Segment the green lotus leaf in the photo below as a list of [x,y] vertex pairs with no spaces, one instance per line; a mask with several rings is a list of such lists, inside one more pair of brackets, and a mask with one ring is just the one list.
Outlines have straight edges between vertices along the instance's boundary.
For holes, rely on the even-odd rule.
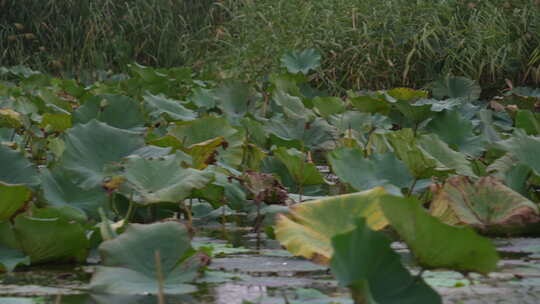
[[532,169],[536,175],[540,175],[540,159],[538,156],[540,149],[540,136],[534,136],[526,135],[523,130],[518,129],[514,132],[514,136],[504,141],[498,143],[501,148],[506,151],[510,152],[515,159],[520,163],[526,165]]
[[364,158],[363,152],[358,149],[342,148],[333,151],[328,154],[328,159],[333,171],[339,178],[353,186],[356,190],[361,191],[380,186],[392,188],[406,188],[411,186],[413,182],[413,178],[407,168],[393,153],[377,154],[373,155],[369,158]]
[[296,119],[274,118],[267,121],[265,128],[267,132],[271,134],[270,138],[272,143],[278,146],[284,146],[290,148],[302,149],[306,147],[310,149],[317,149],[330,150],[335,147],[335,137],[336,129],[325,120],[321,118],[317,118],[312,121],[305,119]]
[[429,178],[436,174],[437,161],[430,156],[426,155],[419,147],[413,132],[412,129],[402,129],[385,135],[398,158],[402,160],[416,179]]
[[447,76],[431,84],[432,92],[433,96],[438,99],[443,99],[444,97],[455,98],[464,98],[470,101],[476,100],[480,97],[481,89],[479,85],[474,81],[465,77],[457,76]]
[[394,103],[394,105],[403,116],[409,120],[413,124],[417,125],[431,117],[437,114],[431,110],[432,105],[426,104],[428,105],[413,103],[406,101],[399,100]]
[[208,171],[202,171],[190,168],[185,168],[181,166],[181,160],[174,155],[170,155],[159,159],[145,159],[138,156],[132,156],[127,158],[124,165],[124,171],[122,175],[126,180],[121,189],[128,197],[132,197],[135,202],[141,204],[151,204],[163,202],[180,202],[189,196],[194,189],[200,189],[206,186],[213,178],[212,172]]
[[378,113],[384,115],[388,115],[391,109],[391,105],[381,94],[371,94],[353,96],[349,97],[349,102],[358,110],[362,112],[371,113]]
[[307,119],[309,120],[315,116],[311,110],[307,109],[302,101],[299,97],[293,96],[279,90],[274,92],[273,99],[278,105],[282,107],[284,114],[290,119]]
[[524,129],[528,135],[540,135],[540,124],[539,115],[535,114],[529,110],[518,110],[515,117],[515,127],[518,128]]
[[296,184],[304,186],[309,185],[315,185],[322,184],[325,182],[323,177],[314,164],[307,162],[305,154],[293,148],[291,149],[287,149],[283,147],[279,147],[273,151],[274,155],[286,166],[289,172],[293,178]]
[[124,233],[113,239],[102,243],[99,248],[103,262],[103,266],[98,266],[90,284],[90,288],[93,292],[113,294],[157,294],[159,290],[159,282],[158,278],[162,278],[164,294],[179,294],[192,292],[196,290],[195,286],[185,283],[195,279],[201,266],[196,257],[185,259],[193,251],[187,230],[183,225],[177,222],[170,221],[146,225],[136,224],[130,224]]
[[19,210],[31,199],[32,195],[31,189],[23,185],[13,185],[0,182],[0,221],[4,221],[9,219]]
[[533,225],[540,223],[540,214],[536,204],[504,185],[494,177],[484,177],[473,183],[465,176],[456,176],[446,180],[444,184],[435,194],[431,207],[431,213],[443,221],[453,225],[468,225],[486,233],[502,233],[507,234],[525,231]]
[[420,148],[427,156],[432,158],[437,161],[437,170],[443,171],[450,170],[455,170],[456,173],[467,176],[476,177],[476,176],[472,170],[471,165],[464,154],[453,150],[435,134],[429,134],[427,135],[423,135],[419,138],[418,143]]
[[251,87],[245,84],[233,83],[232,84],[228,84],[214,90],[213,95],[217,107],[230,117],[244,116],[254,105],[254,93]]
[[74,209],[67,207],[61,207],[55,208],[49,207],[47,208],[33,208],[28,211],[17,216],[12,227],[18,246],[24,253],[30,257],[32,264],[49,262],[53,261],[58,262],[70,262],[75,261],[80,262],[85,261],[90,245],[86,235],[86,230],[81,223],[85,216],[79,213]]
[[176,100],[170,99],[162,95],[155,95],[148,93],[144,97],[144,101],[146,105],[150,111],[150,116],[155,119],[163,115],[167,120],[172,121],[190,121],[196,119],[197,116],[195,112],[183,106],[181,102]]
[[61,168],[56,168],[51,170],[47,169],[43,169],[40,173],[43,192],[45,200],[49,205],[56,206],[71,206],[80,209],[93,218],[99,218],[98,208],[104,208],[107,206],[108,198],[101,186],[94,188],[84,190],[74,183],[67,172]]
[[486,142],[491,143],[501,140],[500,135],[494,126],[494,111],[486,109],[481,109],[483,110],[478,111],[477,115],[480,121],[480,126],[481,134]]
[[472,122],[464,117],[457,111],[443,111],[445,112],[438,113],[430,122],[427,126],[427,129],[437,135],[442,140],[455,150],[474,157],[479,156],[485,149],[481,137],[474,135]]
[[55,132],[63,132],[68,129],[72,127],[72,117],[70,114],[56,113],[46,113],[42,115],[42,120],[40,124],[40,127],[47,130],[51,130]]
[[193,168],[198,169],[204,169],[209,165],[215,162],[215,156],[218,152],[216,151],[221,147],[226,148],[227,144],[223,135],[215,138],[199,143],[194,144],[182,149],[185,152],[189,154],[192,158],[192,164]]
[[0,108],[0,127],[15,128],[19,128],[23,126],[24,124],[23,118],[21,113],[18,112],[8,108]]
[[338,97],[315,97],[313,100],[314,107],[318,114],[324,117],[329,117],[330,115],[339,114],[345,112],[345,102]]
[[292,51],[286,54],[281,57],[281,62],[284,67],[286,67],[289,72],[294,74],[302,72],[305,76],[311,70],[315,70],[320,66],[321,56],[315,49],[310,48],[302,51]]
[[65,141],[66,148],[60,160],[61,167],[68,171],[76,183],[81,187],[85,189],[93,189],[99,187],[108,175],[105,171],[106,167],[121,162],[119,161],[144,145],[144,140],[140,134],[130,131],[116,128],[95,120],[92,120],[85,124],[79,124],[66,132]]
[[220,161],[235,167],[240,165],[242,161],[242,148],[244,131],[240,131],[232,127],[224,117],[213,117],[209,116],[192,121],[179,123],[174,127],[170,129],[169,134],[179,140],[183,147],[188,147],[192,145],[199,144],[216,138],[221,136],[225,138],[227,148],[220,147],[215,160]]
[[23,253],[17,249],[10,248],[0,244],[0,269],[8,272],[12,272],[18,265],[30,265],[30,258]]
[[486,274],[495,269],[498,261],[498,255],[494,246],[489,239],[479,236],[469,227],[454,227],[443,223],[438,219],[428,214],[419,201],[414,198],[406,198],[387,195],[380,198],[380,205],[384,214],[390,224],[407,244],[409,248],[421,266],[428,269],[437,268],[445,268],[465,272],[475,272]]
[[415,89],[400,87],[402,88],[396,88],[386,91],[386,94],[397,100],[405,101],[410,103],[420,99],[423,99],[428,97],[428,92],[423,90],[415,90]]
[[432,304],[442,303],[442,299],[423,279],[412,276],[406,268],[402,265],[400,256],[390,247],[391,241],[381,232],[371,230],[366,224],[365,219],[357,219],[356,228],[351,231],[332,237],[332,244],[334,251],[331,261],[330,267],[333,274],[341,284],[350,288],[356,303],[377,304],[406,304],[428,303]]
[[333,253],[331,239],[335,236],[353,230],[356,226],[358,218],[365,217],[370,228],[377,230],[386,227],[387,222],[379,206],[379,198],[387,193],[383,188],[376,188],[368,191],[343,195],[328,197],[324,199],[297,204],[292,206],[288,215],[278,215],[277,222],[275,228],[276,239],[292,253],[322,264],[328,264]]
[[31,186],[35,186],[39,184],[39,179],[37,171],[33,165],[20,153],[11,149],[4,145],[0,144],[0,164],[2,164],[2,168],[0,171],[0,182],[3,182],[11,184],[25,184]]
[[73,120],[74,124],[85,124],[94,119],[105,123],[113,127],[121,129],[129,129],[135,131],[140,131],[144,126],[144,115],[141,113],[139,103],[127,96],[119,95],[105,94],[103,95],[96,95],[88,100],[79,108],[73,113]]

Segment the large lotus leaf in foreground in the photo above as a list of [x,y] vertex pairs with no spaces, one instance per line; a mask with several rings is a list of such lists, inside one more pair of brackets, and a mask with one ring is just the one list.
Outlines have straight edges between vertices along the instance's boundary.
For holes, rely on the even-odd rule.
[[17,216],[14,221],[13,225],[10,230],[7,226],[2,226],[11,231],[2,231],[2,233],[13,233],[11,239],[16,241],[14,243],[5,245],[15,246],[30,257],[32,264],[54,261],[74,261],[81,262],[85,260],[90,246],[89,242],[86,236],[86,231],[81,222],[85,221],[84,214],[75,209],[67,207],[62,207],[54,208],[50,207],[48,208],[33,208],[28,211]]
[[109,175],[105,172],[106,167],[121,162],[119,161],[144,145],[144,140],[140,134],[126,130],[116,128],[95,120],[92,120],[86,124],[78,124],[66,133],[65,143],[66,147],[59,164],[72,175],[76,183],[81,187],[85,189],[91,189],[101,186],[104,180]]
[[41,178],[44,197],[48,204],[55,206],[64,206],[68,205],[82,210],[87,214],[95,218],[99,217],[98,209],[101,207],[105,208],[108,199],[106,193],[101,186],[91,189],[83,190],[73,182],[65,170],[61,168],[56,168],[51,170],[45,169],[41,170]]
[[379,206],[379,198],[387,193],[383,188],[376,188],[368,191],[330,197],[320,200],[297,204],[290,208],[290,215],[279,215],[275,229],[276,239],[292,253],[315,261],[322,264],[328,264],[333,253],[331,238],[339,234],[353,230],[356,226],[357,218],[366,217],[368,226],[374,229],[382,229],[388,224]]
[[120,188],[126,195],[133,198],[136,203],[143,204],[148,204],[164,202],[179,202],[183,200],[191,194],[192,190],[204,188],[213,178],[213,173],[208,170],[203,171],[190,168],[185,168],[180,165],[181,161],[174,154],[160,159],[145,159],[138,156],[132,156],[127,159],[125,163],[125,169],[123,176],[126,180],[125,187]]
[[35,167],[20,153],[0,144],[0,162],[1,166],[0,175],[0,181],[11,184],[25,184],[33,186],[39,184],[39,179]]
[[385,216],[391,225],[406,243],[421,266],[429,269],[436,268],[445,268],[465,272],[476,272],[484,274],[494,270],[498,261],[498,256],[495,248],[489,239],[477,235],[470,227],[455,227],[443,223],[438,219],[428,214],[419,201],[413,198],[406,198],[387,195],[380,198],[380,205]]
[[330,266],[333,273],[341,284],[350,288],[356,303],[377,304],[409,304],[426,303],[433,304],[442,303],[440,296],[421,278],[413,277],[401,263],[400,256],[390,247],[391,241],[381,232],[374,231],[367,227],[364,219],[358,219],[357,227],[352,231],[332,237],[332,245],[335,252],[332,258]]
[[328,158],[333,170],[338,177],[344,181],[352,185],[356,190],[360,191],[370,189],[379,186],[383,186],[389,188],[405,188],[412,187],[413,179],[407,167],[392,153],[376,154],[369,158],[364,158],[363,152],[358,149],[344,148],[340,148],[329,153]]
[[179,294],[192,292],[196,290],[195,286],[185,283],[191,281],[197,277],[200,264],[195,256],[185,259],[192,251],[187,229],[178,222],[171,221],[146,225],[136,224],[130,224],[125,232],[116,238],[102,243],[99,248],[104,266],[98,266],[90,284],[91,290],[99,293],[122,294],[157,294],[159,290],[159,281],[162,280],[164,294]]
[[509,188],[493,177],[484,177],[475,182],[463,176],[457,176],[448,179],[436,193],[431,206],[431,211],[434,216],[440,217],[442,221],[455,225],[468,225],[488,233],[508,233],[523,232],[532,228],[531,224],[540,224],[540,214],[537,206],[531,201]]
[[0,182],[0,221],[6,220],[10,218],[30,200],[32,196],[31,189],[23,185],[15,185],[7,184]]

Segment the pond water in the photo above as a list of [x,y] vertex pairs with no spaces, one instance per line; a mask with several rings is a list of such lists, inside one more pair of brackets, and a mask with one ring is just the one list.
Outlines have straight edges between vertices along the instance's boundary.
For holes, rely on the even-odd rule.
[[[198,292],[182,296],[166,297],[165,302],[169,304],[186,303],[245,304],[250,303],[273,304],[290,304],[309,303],[313,304],[334,303],[351,303],[347,289],[341,288],[332,277],[327,268],[290,255],[287,251],[281,249],[275,241],[263,240],[257,250],[254,234],[244,234],[234,242],[243,247],[230,247],[225,241],[209,237],[194,238],[195,247],[212,245],[217,254],[212,260],[205,277],[197,283]],[[466,277],[456,272],[446,271],[425,271],[422,275],[443,297],[445,303],[540,303],[540,238],[535,238],[495,239],[497,247],[503,258],[499,264],[497,272],[492,273],[487,277],[474,274]],[[92,274],[94,266],[90,264],[83,266],[55,266],[22,268],[13,274],[1,274],[0,297],[0,304],[54,303],[85,304],[107,304],[111,303],[140,304],[158,303],[156,296],[117,296],[89,294],[86,289]],[[394,243],[393,247],[406,261],[410,260],[408,251],[402,243]],[[418,273],[417,269],[411,264],[411,271]]]

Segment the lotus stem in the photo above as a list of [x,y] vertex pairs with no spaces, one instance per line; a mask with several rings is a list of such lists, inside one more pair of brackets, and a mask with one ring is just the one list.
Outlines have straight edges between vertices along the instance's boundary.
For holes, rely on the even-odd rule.
[[156,278],[158,282],[158,293],[157,295],[159,304],[165,304],[164,285],[164,280],[162,270],[161,260],[160,255],[160,251],[158,250],[154,250],[156,273]]
[[186,215],[189,227],[192,227],[192,220],[193,222],[192,216],[191,209],[186,205],[184,201],[181,201],[180,204],[184,211]]

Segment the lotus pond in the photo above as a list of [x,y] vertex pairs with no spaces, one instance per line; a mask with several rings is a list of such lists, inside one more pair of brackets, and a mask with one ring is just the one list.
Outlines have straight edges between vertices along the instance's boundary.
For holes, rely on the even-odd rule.
[[0,68],[0,268],[0,303],[399,303],[538,303],[540,298],[540,196],[540,142],[540,90],[514,86],[485,101],[476,82],[463,77],[447,76],[421,89],[397,88],[384,91],[349,91],[346,96],[331,96],[309,84],[312,75],[320,63],[320,56],[312,49],[283,55],[283,73],[270,75],[257,85],[206,79],[185,68],[155,69],[133,64],[129,74],[101,74],[95,82],[57,78],[24,67]]

